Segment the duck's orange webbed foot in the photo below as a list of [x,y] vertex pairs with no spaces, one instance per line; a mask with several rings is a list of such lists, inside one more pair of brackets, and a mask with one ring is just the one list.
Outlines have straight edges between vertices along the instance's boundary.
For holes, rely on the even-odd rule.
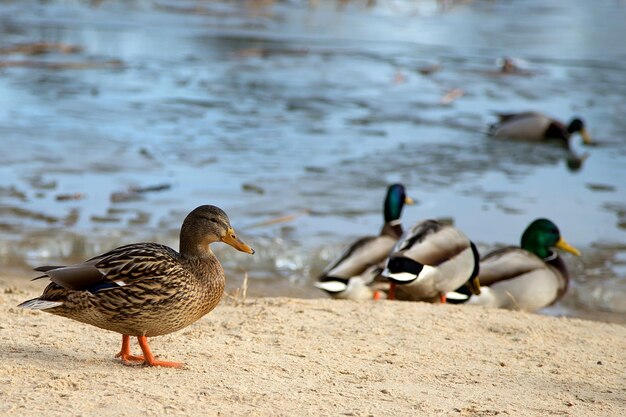
[[145,360],[143,356],[128,355],[124,355],[120,353],[119,353],[114,357],[119,358],[120,358],[123,364],[128,365],[132,365],[134,361],[135,362],[145,362]]
[[171,368],[182,368],[185,364],[180,362],[160,361],[156,360],[151,360],[153,361],[144,361],[144,364],[150,366],[173,367]]
[[144,362],[145,360],[143,356],[139,356],[131,355],[130,350],[130,336],[126,335],[123,335],[122,345],[121,349],[119,353],[115,355],[116,358],[120,358],[123,364],[130,365],[134,362]]
[[151,366],[171,367],[176,368],[181,368],[185,365],[179,362],[175,362],[163,361],[155,360],[153,355],[148,345],[146,336],[138,336],[138,341],[144,355],[142,358],[144,360],[144,364]]

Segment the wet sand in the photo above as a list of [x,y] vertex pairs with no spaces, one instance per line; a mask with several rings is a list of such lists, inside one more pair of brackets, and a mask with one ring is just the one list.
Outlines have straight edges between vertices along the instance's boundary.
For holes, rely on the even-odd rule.
[[193,325],[177,333],[152,339],[151,346],[158,358],[186,362],[184,370],[123,366],[113,357],[120,347],[120,335],[47,314],[16,309],[15,304],[39,293],[33,284],[25,284],[23,278],[0,278],[0,415],[24,416],[133,415],[311,415],[382,416],[434,415],[619,416],[626,407],[626,356],[626,327],[621,325],[480,308],[382,301],[363,303],[317,299],[259,298],[236,302],[227,297],[216,310]]

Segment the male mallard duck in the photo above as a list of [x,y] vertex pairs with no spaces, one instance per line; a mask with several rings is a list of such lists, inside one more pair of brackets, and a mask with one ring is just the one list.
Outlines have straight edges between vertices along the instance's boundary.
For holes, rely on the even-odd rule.
[[567,127],[563,123],[538,112],[523,112],[521,113],[497,114],[499,121],[490,126],[489,135],[499,138],[506,138],[518,140],[535,141],[542,141],[552,139],[559,139],[564,141],[565,145],[569,148],[569,139],[572,134],[579,131],[585,144],[591,144],[592,140],[582,120],[578,118],[574,118]]
[[580,252],[565,241],[561,236],[558,228],[553,222],[547,219],[537,219],[530,224],[524,232],[521,239],[521,247],[507,247],[490,252],[481,260],[479,277],[481,286],[481,294],[469,296],[466,290],[461,287],[460,292],[469,297],[468,304],[480,305],[517,310],[535,311],[548,306],[560,299],[567,290],[569,278],[566,266],[556,252],[552,252],[550,248],[555,247],[579,256]]
[[381,263],[370,267],[360,274],[349,278],[343,278],[333,277],[328,281],[323,281],[314,283],[315,286],[325,291],[334,298],[340,299],[361,300],[374,300],[385,299],[389,290],[389,282],[381,277],[382,268]]
[[[211,250],[209,244],[220,241],[226,243],[243,252],[253,254],[254,250],[237,238],[225,212],[215,206],[203,205],[190,212],[182,224],[180,235],[180,253],[166,246],[154,243],[136,243],[123,246],[78,264],[67,266],[45,266],[36,268],[52,281],[40,297],[23,302],[18,306],[29,309],[41,310],[122,334],[122,349],[117,355],[126,365],[131,361],[140,361],[152,366],[181,367],[181,363],[154,360],[146,338],[167,334],[184,328],[210,312],[219,302],[223,293],[225,278],[222,266]],[[130,352],[130,336],[137,337],[144,356],[133,356]]]
[[387,257],[390,251],[402,233],[402,228],[400,218],[404,204],[414,204],[412,199],[406,195],[404,186],[400,184],[394,184],[388,187],[384,205],[384,218],[385,222],[378,236],[369,236],[360,238],[355,242],[324,270],[314,285],[328,293],[335,298],[348,299],[370,299],[378,296],[374,289],[369,288],[381,270],[380,265]]
[[433,301],[438,298],[445,303],[446,293],[468,281],[475,285],[474,291],[478,293],[480,288],[476,279],[479,268],[479,259],[478,252],[474,244],[461,232],[452,226],[443,224],[435,220],[426,220],[416,224],[402,236],[393,249],[389,256],[383,276],[388,277],[392,285],[390,298],[394,298],[395,285],[402,285],[402,290],[413,300]]

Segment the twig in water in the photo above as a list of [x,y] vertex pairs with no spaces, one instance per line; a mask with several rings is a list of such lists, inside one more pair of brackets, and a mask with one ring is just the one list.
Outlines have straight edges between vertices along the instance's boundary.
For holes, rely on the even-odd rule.
[[305,209],[297,213],[288,215],[280,216],[275,218],[260,222],[249,225],[240,229],[249,229],[259,227],[267,226],[282,223],[284,223],[295,220],[299,217],[304,216],[309,214],[309,209]]

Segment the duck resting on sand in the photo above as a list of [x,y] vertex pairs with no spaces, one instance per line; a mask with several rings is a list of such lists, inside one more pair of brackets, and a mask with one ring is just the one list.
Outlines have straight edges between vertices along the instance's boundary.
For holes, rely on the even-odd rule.
[[490,125],[489,134],[497,138],[506,138],[510,139],[537,142],[547,141],[552,139],[561,140],[568,149],[570,148],[569,140],[573,133],[579,132],[585,144],[589,145],[593,143],[591,137],[587,131],[583,121],[578,118],[574,118],[567,127],[561,122],[557,120],[538,112],[532,112],[531,111],[518,113],[499,113],[495,115],[500,119],[497,123]]
[[[155,360],[148,345],[147,338],[172,333],[193,323],[211,311],[219,302],[223,294],[225,279],[223,268],[211,250],[209,245],[215,242],[223,242],[242,252],[253,254],[254,250],[237,237],[225,212],[215,206],[203,205],[190,212],[183,222],[180,233],[180,252],[156,243],[138,243],[122,246],[78,264],[67,266],[44,266],[34,269],[45,274],[38,278],[48,278],[52,281],[45,289],[41,296],[21,303],[19,307],[48,312],[122,334],[122,348],[117,355],[123,363],[140,362],[150,366],[181,367],[182,363]],[[130,355],[130,336],[136,336],[144,356]]]
[[385,282],[381,283],[379,277],[383,263],[396,242],[403,232],[400,217],[405,204],[411,205],[415,202],[407,196],[404,186],[400,184],[394,184],[388,187],[384,205],[384,223],[379,235],[362,237],[349,246],[340,256],[326,267],[314,285],[330,294],[333,298],[346,299],[370,299],[382,296],[377,286],[389,286]]
[[481,295],[471,295],[467,288],[461,287],[454,293],[449,294],[450,302],[526,311],[532,312],[553,304],[563,296],[568,288],[569,276],[565,264],[558,254],[550,249],[555,247],[579,256],[580,252],[565,241],[556,225],[548,219],[536,219],[526,228],[521,239],[521,247],[509,246],[490,252],[481,259],[479,276],[481,287]]
[[450,225],[446,225],[434,220],[426,220],[413,225],[397,242],[389,256],[383,276],[388,278],[391,282],[389,298],[393,299],[395,295],[395,285],[401,285],[403,296],[415,301],[427,301],[432,302],[438,300],[442,303],[446,301],[446,295],[452,288],[456,288],[468,281],[473,285],[472,290],[477,293],[481,292],[477,278],[479,269],[479,256],[475,245],[462,232]]

